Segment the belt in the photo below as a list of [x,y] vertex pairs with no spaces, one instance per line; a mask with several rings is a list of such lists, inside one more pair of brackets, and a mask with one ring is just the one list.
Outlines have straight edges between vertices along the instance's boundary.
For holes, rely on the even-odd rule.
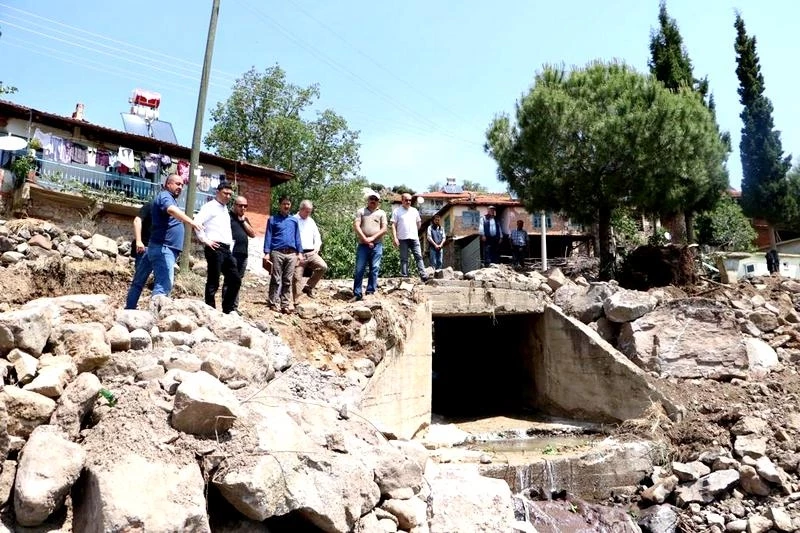
[[303,253],[309,253],[314,251],[314,249],[305,249],[304,248]]
[[272,250],[283,254],[289,254],[296,253],[296,251],[294,248],[290,248],[286,248],[274,249]]

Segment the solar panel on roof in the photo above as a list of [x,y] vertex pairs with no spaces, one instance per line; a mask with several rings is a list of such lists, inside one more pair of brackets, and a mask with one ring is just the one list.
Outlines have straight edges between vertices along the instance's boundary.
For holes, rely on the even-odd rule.
[[150,137],[149,129],[146,121],[141,117],[137,115],[129,113],[121,113],[124,128],[127,133],[135,134],[141,136]]
[[462,186],[448,183],[442,188],[443,192],[451,194],[456,194],[464,192]]
[[178,144],[173,128],[170,122],[155,120],[150,123],[151,132],[153,138],[174,144]]

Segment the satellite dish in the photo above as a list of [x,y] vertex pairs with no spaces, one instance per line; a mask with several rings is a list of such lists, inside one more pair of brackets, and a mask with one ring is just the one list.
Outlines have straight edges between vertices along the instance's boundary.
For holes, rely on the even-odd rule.
[[26,139],[19,137],[8,135],[6,136],[0,136],[0,150],[11,151],[15,151],[24,149],[28,143]]

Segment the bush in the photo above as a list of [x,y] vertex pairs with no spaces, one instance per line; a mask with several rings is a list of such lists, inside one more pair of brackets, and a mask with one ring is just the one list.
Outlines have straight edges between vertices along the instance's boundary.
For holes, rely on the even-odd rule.
[[751,251],[755,249],[754,243],[757,235],[748,218],[744,216],[740,206],[732,198],[725,196],[717,205],[714,210],[703,213],[697,217],[697,223],[698,235],[700,244],[708,245],[724,251]]

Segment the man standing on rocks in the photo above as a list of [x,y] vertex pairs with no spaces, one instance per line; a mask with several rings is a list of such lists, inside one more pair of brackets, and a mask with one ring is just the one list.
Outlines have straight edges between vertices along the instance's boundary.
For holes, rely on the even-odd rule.
[[401,276],[409,278],[408,265],[409,248],[414,256],[419,276],[423,282],[427,281],[418,234],[421,223],[421,218],[418,210],[411,205],[412,196],[405,192],[401,197],[402,205],[394,210],[391,217],[393,239],[395,246],[399,246],[400,254],[400,264]]
[[360,301],[363,297],[362,289],[365,271],[369,266],[369,273],[366,291],[367,295],[374,294],[377,289],[377,281],[379,274],[382,255],[382,239],[387,231],[387,215],[380,207],[380,196],[374,191],[369,193],[367,206],[358,210],[354,222],[354,230],[358,239],[354,280],[354,301]]
[[309,269],[311,273],[309,280],[302,289],[302,293],[306,294],[309,298],[314,298],[314,289],[319,281],[324,275],[328,268],[326,262],[320,257],[319,252],[322,244],[320,232],[315,222],[310,216],[314,206],[310,200],[303,200],[300,204],[298,213],[294,215],[298,225],[303,254],[294,271],[293,290],[294,301],[297,302],[301,293],[302,280],[305,269]]
[[285,314],[293,313],[292,283],[295,267],[301,259],[302,246],[298,224],[296,219],[290,216],[291,201],[288,197],[284,196],[279,199],[279,212],[270,217],[267,223],[264,244],[264,257],[269,259],[272,265],[269,292],[269,302],[271,306]]
[[528,245],[528,235],[524,229],[524,222],[522,219],[518,219],[516,223],[516,229],[511,232],[510,237],[512,247],[513,265],[521,268],[524,266],[524,260],[526,249]]
[[134,233],[134,238],[132,245],[131,253],[135,255],[135,272],[127,296],[125,309],[136,309],[145,284],[149,276],[152,272],[152,267],[146,252],[150,236],[152,224],[152,212],[153,202],[149,201],[142,206],[133,221]]
[[493,263],[499,263],[499,250],[502,238],[502,232],[499,224],[496,219],[496,210],[494,205],[488,207],[486,216],[480,218],[479,229],[480,240],[483,244],[484,260],[484,266],[488,266]]
[[[248,207],[248,200],[243,196],[239,194],[234,201],[233,209],[230,213],[230,223],[232,235],[234,243],[233,248],[233,256],[236,262],[240,280],[242,280],[246,271],[249,253],[248,252],[248,238],[255,237],[255,232],[246,215],[246,211]],[[222,295],[223,301],[229,288],[227,278],[224,279],[222,290]],[[234,311],[238,310],[238,298],[239,292],[238,290],[234,304]]]
[[441,270],[443,267],[443,247],[446,241],[444,230],[441,226],[441,216],[437,214],[433,216],[431,223],[426,230],[429,249],[430,261],[431,267],[435,270]]
[[235,304],[241,283],[241,279],[233,253],[233,240],[230,216],[227,205],[233,194],[232,185],[228,182],[221,182],[218,186],[214,200],[208,202],[203,205],[194,219],[202,228],[196,232],[198,239],[204,244],[204,254],[207,264],[207,275],[204,298],[205,303],[216,309],[215,297],[219,287],[220,274],[224,276],[227,291],[223,291],[222,306],[222,312],[226,314],[234,310]]
[[181,194],[183,186],[183,180],[178,174],[170,174],[165,181],[164,188],[153,201],[152,212],[152,226],[150,239],[147,249],[147,256],[152,266],[154,277],[154,285],[151,299],[155,303],[159,297],[169,296],[173,285],[174,277],[174,268],[183,247],[184,233],[184,223],[191,225],[195,230],[202,231],[202,226],[196,222],[178,207],[176,200]]

